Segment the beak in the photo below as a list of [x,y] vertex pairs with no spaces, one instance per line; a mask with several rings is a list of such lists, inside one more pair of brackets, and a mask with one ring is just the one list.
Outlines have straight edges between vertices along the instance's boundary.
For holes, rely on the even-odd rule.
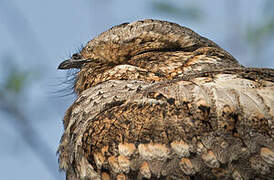
[[70,59],[63,61],[58,67],[57,69],[66,69],[77,68],[81,68],[84,63],[89,62],[89,60],[85,59],[76,59],[78,60],[73,59]]

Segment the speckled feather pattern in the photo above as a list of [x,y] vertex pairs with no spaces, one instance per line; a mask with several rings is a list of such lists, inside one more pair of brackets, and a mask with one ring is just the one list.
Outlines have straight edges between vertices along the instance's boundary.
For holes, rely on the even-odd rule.
[[153,20],[145,20],[113,27],[92,40],[82,49],[81,54],[85,59],[93,59],[82,66],[76,78],[75,89],[78,97],[67,111],[64,120],[65,130],[58,150],[60,168],[66,171],[67,180],[84,179],[255,179],[274,179],[274,70],[269,69],[246,68],[241,65],[227,52],[211,41],[198,35],[190,29],[169,22]]

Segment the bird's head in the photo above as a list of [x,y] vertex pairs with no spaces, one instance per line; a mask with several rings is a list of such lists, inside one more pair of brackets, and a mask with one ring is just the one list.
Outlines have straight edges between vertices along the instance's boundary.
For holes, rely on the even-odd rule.
[[[201,36],[189,29],[181,26],[177,24],[164,21],[154,20],[144,20],[131,23],[126,23],[115,26],[91,40],[87,44],[79,53],[73,54],[71,58],[62,62],[57,69],[68,69],[75,68],[80,69],[77,75],[74,89],[77,94],[90,87],[110,79],[133,79],[147,81],[158,81],[170,79],[183,72],[185,67],[192,65],[196,67],[201,61],[207,63],[211,61],[207,56],[211,56],[215,58],[211,63],[215,63],[217,56],[227,56],[232,62],[238,63],[235,59],[213,42]],[[222,57],[218,59],[226,59]]]

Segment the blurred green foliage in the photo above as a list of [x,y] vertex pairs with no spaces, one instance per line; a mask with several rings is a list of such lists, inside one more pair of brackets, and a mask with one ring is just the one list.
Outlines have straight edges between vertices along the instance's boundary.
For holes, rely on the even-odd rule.
[[20,66],[15,58],[8,54],[5,55],[1,57],[0,75],[2,78],[0,82],[0,93],[1,97],[5,99],[5,101],[9,101],[10,103],[14,103],[13,100],[20,101],[21,97],[26,98],[24,91],[31,87],[31,83],[35,81],[39,78],[39,73],[38,73],[30,68],[25,69]]
[[19,94],[24,88],[27,84],[28,81],[31,74],[31,73],[27,71],[23,71],[19,69],[14,68],[10,70],[9,73],[6,78],[4,84],[4,89],[7,91],[11,92],[15,94]]
[[259,47],[260,49],[264,44],[264,46],[273,39],[274,35],[274,1],[272,0],[266,0],[264,6],[262,13],[263,18],[261,18],[259,22],[256,22],[256,24],[248,25],[246,33],[246,38],[249,44],[254,48],[255,48],[255,52],[259,51]]
[[247,29],[247,33],[246,34],[247,40],[252,46],[257,47],[261,47],[261,45],[265,43],[267,39],[269,42],[270,38],[273,38],[274,34],[274,18],[270,18],[266,20],[265,20],[259,24],[258,22],[256,25],[249,25]]
[[151,5],[152,5],[152,9],[159,13],[163,13],[171,15],[177,17],[194,21],[197,21],[202,19],[204,13],[203,12],[200,8],[192,4],[192,5],[179,6],[179,4],[172,4],[171,2],[161,1],[157,2],[153,1]]

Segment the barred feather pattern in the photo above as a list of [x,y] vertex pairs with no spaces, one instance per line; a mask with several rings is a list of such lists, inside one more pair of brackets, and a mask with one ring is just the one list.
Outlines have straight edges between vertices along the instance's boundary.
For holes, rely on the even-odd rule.
[[[151,20],[145,20],[115,27],[93,39],[83,50],[81,55],[94,60],[83,65],[80,69],[75,85],[75,91],[79,96],[66,112],[64,119],[64,131],[58,151],[60,168],[66,171],[67,180],[84,179],[236,179],[274,179],[274,69],[244,68],[231,55],[214,43],[179,25],[163,21]],[[163,27],[159,36],[154,36],[159,32],[152,29],[145,50],[140,53],[136,39],[147,38],[144,34],[145,30],[152,25]],[[136,34],[129,29],[144,29]],[[184,47],[189,44],[196,44],[194,49]],[[164,51],[158,48],[159,44],[168,48]],[[182,46],[173,51],[174,44]],[[135,38],[126,38],[126,32]],[[107,47],[111,44],[115,44],[114,48]],[[182,31],[190,37],[182,36]],[[111,56],[113,48],[116,53]]]

